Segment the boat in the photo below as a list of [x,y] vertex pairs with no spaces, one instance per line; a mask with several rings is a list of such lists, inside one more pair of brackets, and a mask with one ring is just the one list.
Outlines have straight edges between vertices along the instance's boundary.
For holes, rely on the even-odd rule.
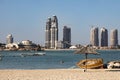
[[0,61],[2,61],[2,57],[0,57]]
[[33,56],[44,56],[46,54],[44,53],[37,53],[33,54]]
[[0,61],[2,61],[2,57],[3,57],[0,53]]
[[119,60],[117,61],[112,61],[108,62],[107,67],[109,69],[115,69],[120,68],[120,61]]
[[80,60],[76,65],[81,68],[83,69],[87,69],[85,68],[90,69],[98,69],[103,68],[103,59],[101,58],[97,58],[99,59],[88,59]]
[[31,53],[25,53],[27,54],[24,53],[20,55],[23,57],[30,56],[44,56],[46,54],[44,53],[33,53],[35,54]]

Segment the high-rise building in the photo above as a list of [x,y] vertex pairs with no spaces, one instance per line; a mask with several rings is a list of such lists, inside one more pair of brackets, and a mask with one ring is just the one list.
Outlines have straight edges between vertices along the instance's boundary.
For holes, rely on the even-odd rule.
[[51,27],[51,18],[48,18],[47,23],[46,21],[46,26],[45,35],[46,33],[45,40],[46,40],[45,43],[46,48],[50,48],[51,33],[50,31]]
[[90,38],[90,42],[92,46],[99,46],[99,34],[98,27],[92,27],[91,30]]
[[71,28],[69,28],[66,26],[64,26],[63,31],[63,38],[64,48],[69,48],[71,45]]
[[111,31],[110,39],[111,45],[112,46],[114,47],[118,45],[118,30],[116,29],[114,29],[112,30]]
[[46,40],[45,44],[46,48],[56,49],[57,48],[58,36],[58,21],[57,16],[53,16],[52,18],[48,18],[47,22],[46,23],[46,31],[45,29],[46,36]]
[[6,38],[6,44],[8,44],[13,43],[13,37],[10,33]]
[[104,28],[101,28],[101,47],[107,47],[108,45],[108,30]]
[[51,27],[50,32],[51,30],[51,44],[50,48],[55,48],[56,49],[57,48],[58,36],[58,21],[56,16],[53,16],[51,20]]

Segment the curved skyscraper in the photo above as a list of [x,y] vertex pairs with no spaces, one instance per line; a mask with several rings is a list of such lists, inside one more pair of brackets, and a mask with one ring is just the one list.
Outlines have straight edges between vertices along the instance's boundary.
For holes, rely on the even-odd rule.
[[46,28],[45,32],[46,34],[45,41],[46,39],[45,44],[46,48],[50,48],[50,45],[51,35],[50,31],[51,27],[51,18],[48,18],[47,22],[46,23]]
[[91,30],[90,38],[90,42],[92,46],[99,46],[99,34],[98,27],[92,27]]
[[116,29],[114,29],[112,30],[111,31],[110,39],[111,45],[112,46],[114,47],[118,45],[118,30]]
[[51,30],[51,42],[50,40],[51,44],[50,48],[57,48],[58,36],[58,21],[56,16],[53,16],[51,20],[51,27],[50,32]]
[[46,31],[45,29],[46,36],[46,40],[45,44],[46,48],[56,49],[57,48],[58,38],[58,21],[57,16],[53,16],[51,19],[50,17],[46,23]]
[[108,30],[104,28],[101,28],[101,47],[107,47],[108,45]]

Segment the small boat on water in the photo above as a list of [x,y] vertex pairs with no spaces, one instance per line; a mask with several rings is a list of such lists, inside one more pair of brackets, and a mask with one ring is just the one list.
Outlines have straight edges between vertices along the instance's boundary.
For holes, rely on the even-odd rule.
[[0,57],[0,61],[2,61],[2,57]]
[[33,56],[44,56],[46,54],[44,53],[37,53],[33,54]]
[[109,63],[108,61],[107,68],[110,69],[115,69],[119,68],[120,70],[120,61],[110,61]]
[[83,69],[87,69],[85,68],[90,69],[98,69],[103,68],[103,59],[99,58],[100,59],[88,59],[80,60],[76,65],[81,68]]
[[27,54],[24,53],[20,55],[23,57],[30,56],[44,56],[46,54],[44,53],[33,53],[35,54],[31,53],[25,53]]
[[2,57],[4,56],[0,55],[0,61],[2,61]]

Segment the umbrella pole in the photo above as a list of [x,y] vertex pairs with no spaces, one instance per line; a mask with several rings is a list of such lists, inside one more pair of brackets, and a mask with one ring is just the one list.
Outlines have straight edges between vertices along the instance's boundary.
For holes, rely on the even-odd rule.
[[87,71],[87,55],[89,54],[85,53],[86,62],[85,65],[85,71]]

